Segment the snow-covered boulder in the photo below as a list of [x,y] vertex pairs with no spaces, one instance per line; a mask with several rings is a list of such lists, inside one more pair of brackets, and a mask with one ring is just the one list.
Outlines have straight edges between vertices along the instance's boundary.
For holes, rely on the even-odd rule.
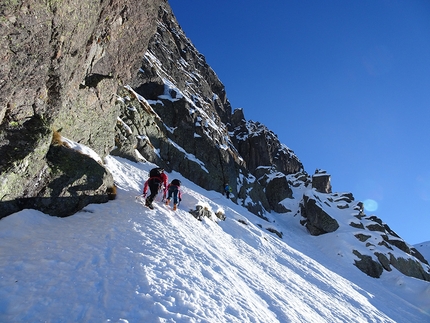
[[[339,223],[324,210],[323,203],[317,195],[311,194],[304,194],[303,199],[300,205],[301,209],[301,216],[306,219],[302,222],[306,227],[311,235],[317,236],[323,234],[335,231],[339,228]],[[328,208],[331,205],[327,204]]]

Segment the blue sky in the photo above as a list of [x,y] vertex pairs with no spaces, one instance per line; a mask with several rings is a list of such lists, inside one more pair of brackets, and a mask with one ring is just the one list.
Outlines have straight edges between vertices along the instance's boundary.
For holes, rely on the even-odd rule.
[[332,176],[333,192],[352,192],[357,200],[369,201],[367,213],[377,215],[409,243],[413,244],[430,240],[430,69],[430,1],[353,0],[305,1],[276,0],[268,2],[249,0],[168,0],[174,13],[187,36],[203,55],[222,81],[233,108],[243,108],[247,120],[260,121],[279,136],[280,141],[295,151],[309,174],[317,168],[326,169]]

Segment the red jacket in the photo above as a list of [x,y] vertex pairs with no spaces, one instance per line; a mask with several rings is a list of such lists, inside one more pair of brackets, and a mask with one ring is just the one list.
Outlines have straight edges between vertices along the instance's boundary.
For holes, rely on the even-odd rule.
[[167,176],[164,172],[160,174],[160,177],[156,177],[148,178],[148,180],[144,183],[143,194],[146,195],[148,188],[149,180],[153,178],[161,179],[162,185],[163,183],[164,196],[166,195],[167,191],[168,176]]

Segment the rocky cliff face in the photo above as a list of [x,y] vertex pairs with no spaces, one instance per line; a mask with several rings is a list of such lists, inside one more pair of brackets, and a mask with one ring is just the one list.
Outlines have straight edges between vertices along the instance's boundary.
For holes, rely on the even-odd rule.
[[[5,0],[0,5],[0,55],[2,63],[0,67],[0,218],[24,208],[34,208],[56,216],[69,216],[88,204],[105,202],[116,194],[112,177],[103,166],[103,157],[110,153],[138,161],[151,161],[168,170],[174,170],[206,189],[220,191],[226,182],[233,188],[233,200],[262,218],[270,211],[292,217],[289,205],[299,204],[301,222],[313,236],[338,231],[343,225],[336,219],[354,216],[346,225],[357,229],[355,236],[362,246],[353,250],[357,267],[375,278],[393,266],[404,273],[421,279],[430,280],[428,264],[418,252],[409,246],[377,218],[368,217],[350,193],[332,193],[329,175],[323,172],[309,176],[293,151],[279,141],[276,135],[260,123],[246,120],[242,109],[232,110],[223,84],[180,28],[167,2],[163,0],[118,0],[95,2],[71,0],[41,2]],[[91,148],[100,158],[96,160],[71,148],[70,140]]]
[[[141,83],[132,89],[125,89],[118,103],[121,110],[116,139],[117,147],[112,153],[128,157],[135,156],[135,148],[147,159],[160,165],[167,169],[174,169],[204,188],[221,191],[224,183],[230,183],[233,189],[234,200],[260,215],[269,210],[284,210],[277,204],[288,195],[281,193],[274,199],[270,189],[266,191],[268,180],[263,183],[255,178],[257,168],[265,166],[268,173],[280,172],[286,174],[296,173],[303,170],[302,164],[292,151],[280,143],[275,134],[259,123],[245,120],[242,110],[232,110],[223,85],[202,56],[184,34],[168,6],[161,6],[158,13],[157,30],[150,41],[141,66],[138,78],[133,83]],[[247,198],[250,193],[253,197],[251,204]],[[138,120],[146,120],[144,125]],[[159,150],[154,152],[154,146]]]
[[[0,217],[25,207],[32,207],[58,215],[69,214],[90,202],[107,201],[109,191],[113,184],[111,176],[103,176],[102,185],[80,190],[79,180],[71,180],[77,175],[72,168],[60,173],[56,160],[48,160],[53,131],[60,131],[63,136],[89,146],[102,156],[107,155],[114,145],[114,129],[118,114],[115,104],[117,89],[136,74],[141,62],[141,57],[156,28],[156,11],[161,1],[138,1],[118,0],[97,2],[72,0],[59,1],[7,0],[0,3],[0,164],[1,200]],[[55,198],[76,200],[74,204],[53,212],[48,211],[55,205]],[[47,192],[44,188],[48,185],[55,185],[53,191]],[[61,152],[56,152],[55,156],[62,160]],[[76,156],[76,167],[80,163]]]

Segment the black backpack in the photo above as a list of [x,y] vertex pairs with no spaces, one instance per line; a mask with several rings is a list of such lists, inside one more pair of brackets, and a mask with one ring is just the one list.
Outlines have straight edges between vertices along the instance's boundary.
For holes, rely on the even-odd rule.
[[164,171],[163,168],[154,168],[150,170],[149,176],[150,178],[155,177],[161,177],[161,175],[163,172]]
[[175,180],[172,180],[171,184],[179,187],[181,185],[181,181],[177,179],[173,179]]

